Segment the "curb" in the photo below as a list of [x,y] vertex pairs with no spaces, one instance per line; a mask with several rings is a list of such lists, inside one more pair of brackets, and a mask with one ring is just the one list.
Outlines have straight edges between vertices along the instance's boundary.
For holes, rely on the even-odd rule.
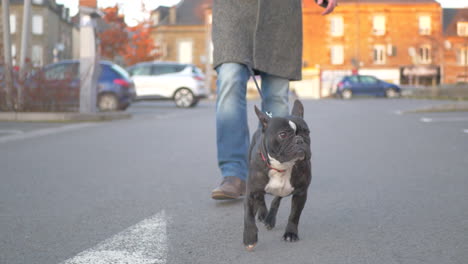
[[116,112],[94,113],[74,113],[60,112],[56,113],[44,112],[0,112],[0,121],[21,122],[92,122],[107,121],[116,120],[129,119],[133,116],[131,114],[123,112]]

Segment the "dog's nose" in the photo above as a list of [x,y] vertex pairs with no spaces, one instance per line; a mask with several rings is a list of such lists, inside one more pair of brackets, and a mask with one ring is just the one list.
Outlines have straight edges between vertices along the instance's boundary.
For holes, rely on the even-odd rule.
[[295,141],[296,139],[296,144],[298,144],[299,145],[304,143],[304,141],[302,137],[296,137]]

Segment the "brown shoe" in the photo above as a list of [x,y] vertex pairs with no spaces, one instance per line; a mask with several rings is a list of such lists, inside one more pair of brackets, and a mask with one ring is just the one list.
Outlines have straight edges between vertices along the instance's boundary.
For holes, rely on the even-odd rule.
[[233,176],[228,176],[223,178],[223,180],[219,187],[213,190],[212,193],[212,199],[219,200],[223,200],[236,199],[245,194],[246,184],[245,186],[245,181],[242,180],[237,177]]

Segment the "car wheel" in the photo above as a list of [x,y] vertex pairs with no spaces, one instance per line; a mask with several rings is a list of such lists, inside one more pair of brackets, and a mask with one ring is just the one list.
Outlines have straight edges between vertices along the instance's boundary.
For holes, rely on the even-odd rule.
[[352,91],[347,89],[345,90],[343,90],[341,96],[342,98],[347,100],[352,98],[353,94],[352,96]]
[[391,88],[387,89],[385,92],[385,96],[388,98],[395,98],[399,96],[399,94],[395,89]]
[[190,90],[186,88],[182,88],[182,89],[177,90],[175,94],[174,95],[174,101],[177,107],[183,108],[187,108],[193,106],[193,105],[196,101],[196,100],[193,94]]
[[115,111],[118,109],[119,103],[118,105],[118,100],[116,96],[112,94],[104,94],[99,96],[98,105],[98,106],[101,111]]

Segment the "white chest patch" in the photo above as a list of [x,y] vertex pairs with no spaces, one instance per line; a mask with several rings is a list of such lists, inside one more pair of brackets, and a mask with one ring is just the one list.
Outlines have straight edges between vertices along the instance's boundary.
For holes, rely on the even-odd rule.
[[270,169],[268,173],[269,181],[265,188],[265,191],[276,196],[285,197],[292,193],[294,190],[290,182],[292,169],[294,165],[295,160],[283,163],[281,163],[270,156],[269,157],[270,163],[272,167],[284,172],[275,171],[277,170]]

